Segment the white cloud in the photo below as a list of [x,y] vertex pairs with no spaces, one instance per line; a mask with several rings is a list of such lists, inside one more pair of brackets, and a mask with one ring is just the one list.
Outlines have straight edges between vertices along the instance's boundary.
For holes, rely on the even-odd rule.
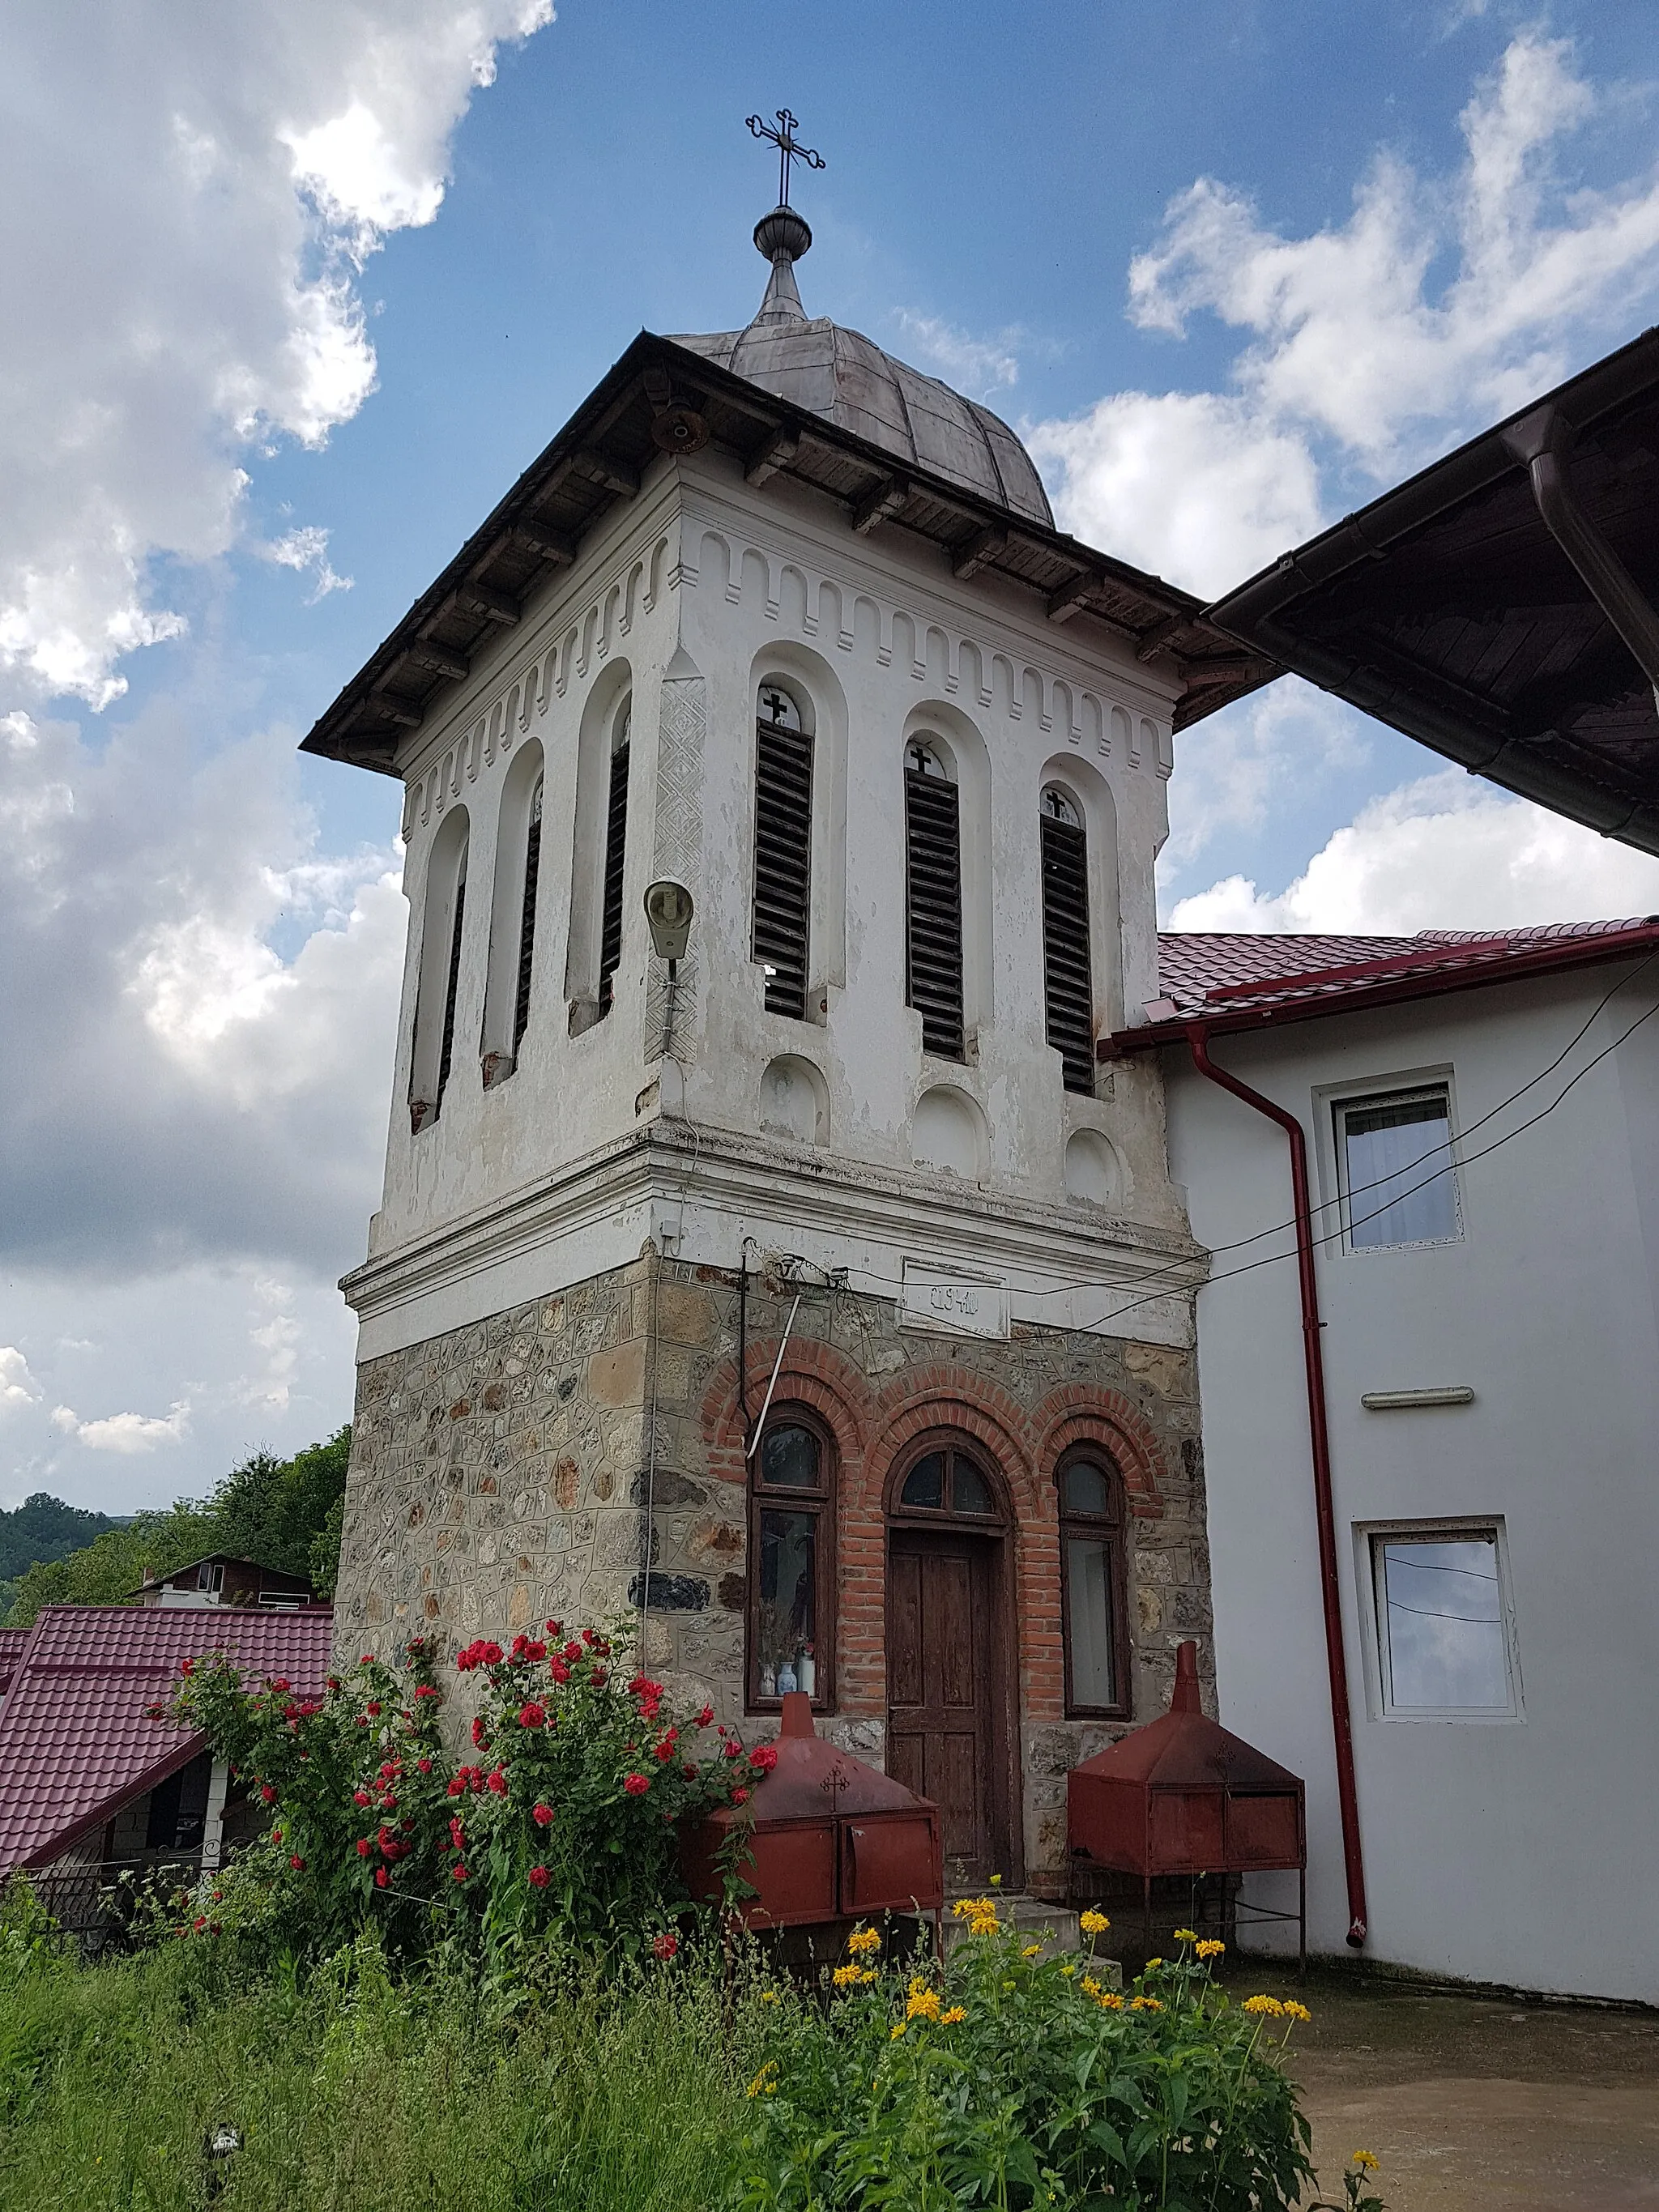
[[1026,444],[1048,476],[1061,526],[1146,569],[1208,595],[1216,595],[1317,528],[1321,514],[1318,475],[1312,455],[1298,432],[1273,426],[1236,396],[1209,393],[1157,395],[1132,391],[1103,398],[1081,417],[1042,422],[1026,431]]
[[1248,697],[1182,732],[1176,743],[1177,772],[1170,783],[1170,835],[1159,858],[1159,877],[1188,868],[1216,837],[1229,830],[1259,830],[1269,818],[1277,793],[1287,778],[1294,777],[1304,796],[1315,783],[1358,766],[1365,759],[1364,720],[1355,708],[1293,677]]
[[1313,857],[1305,871],[1280,894],[1265,893],[1244,876],[1231,876],[1176,904],[1168,926],[1176,930],[1409,934],[1425,928],[1497,928],[1547,922],[1644,915],[1659,910],[1659,861],[1521,800],[1510,799],[1456,769],[1429,776],[1371,801]]
[[899,309],[896,318],[912,349],[950,385],[978,398],[1017,384],[1019,368],[1018,348],[1025,335],[1018,326],[1011,326],[987,338],[981,339],[938,318]]
[[[233,0],[215,9],[25,0],[8,11],[7,125],[0,138],[0,281],[13,332],[0,410],[0,662],[27,686],[17,702],[69,691],[102,707],[124,688],[117,664],[131,650],[180,635],[182,617],[150,599],[148,566],[161,553],[196,563],[228,552],[242,526],[246,449],[285,436],[314,447],[362,406],[376,374],[356,279],[363,260],[390,231],[433,220],[446,187],[450,136],[475,87],[490,82],[497,41],[526,36],[551,18],[551,0],[287,0],[279,7]],[[311,561],[319,590],[332,572]]]
[[306,598],[307,605],[314,605],[332,592],[354,588],[354,579],[336,573],[328,556],[329,530],[315,526],[296,527],[277,538],[253,549],[266,561],[302,574],[309,569],[314,572],[313,586]]
[[149,1417],[128,1411],[83,1423],[70,1407],[58,1406],[51,1417],[55,1425],[88,1449],[127,1456],[148,1453],[164,1444],[178,1444],[189,1435],[191,1407],[187,1401],[176,1401],[166,1417]]
[[1394,153],[1379,152],[1358,185],[1347,222],[1293,238],[1267,226],[1247,195],[1212,178],[1200,178],[1170,201],[1158,241],[1131,264],[1128,312],[1141,329],[1179,338],[1201,313],[1243,335],[1228,392],[1115,395],[1073,421],[1044,422],[1030,434],[1064,526],[1207,594],[1233,585],[1316,527],[1324,509],[1320,466],[1382,482],[1526,400],[1639,325],[1659,290],[1659,179],[1651,174],[1604,190],[1565,185],[1556,167],[1559,150],[1600,112],[1606,98],[1575,72],[1571,43],[1530,30],[1517,35],[1460,116],[1465,159],[1452,176],[1424,179]]
[[30,1371],[28,1363],[21,1350],[11,1346],[0,1346],[0,1412],[15,1410],[38,1403],[41,1395],[40,1387]]

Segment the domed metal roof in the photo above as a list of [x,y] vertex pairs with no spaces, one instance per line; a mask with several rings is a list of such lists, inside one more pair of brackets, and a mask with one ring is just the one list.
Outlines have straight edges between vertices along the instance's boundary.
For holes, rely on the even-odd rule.
[[673,343],[893,453],[896,459],[947,479],[1016,514],[1051,527],[1053,514],[1035,465],[1014,432],[995,414],[892,356],[863,335],[824,319],[808,319],[801,302],[792,265],[811,246],[811,229],[794,210],[781,205],[755,227],[756,246],[773,264],[759,312],[745,330],[713,334],[678,336]]

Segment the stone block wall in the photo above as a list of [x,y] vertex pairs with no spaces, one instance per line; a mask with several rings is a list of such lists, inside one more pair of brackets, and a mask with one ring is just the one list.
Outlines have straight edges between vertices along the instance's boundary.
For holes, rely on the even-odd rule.
[[[581,1626],[647,1605],[644,1662],[685,1698],[742,1723],[746,1521],[736,1276],[658,1257],[649,1248],[630,1266],[361,1368],[337,1610],[339,1653],[392,1655],[415,1632],[435,1633],[451,1647],[556,1617]],[[1054,1463],[1067,1446],[1089,1439],[1109,1449],[1123,1471],[1130,1507],[1128,1577],[1136,1723],[1167,1704],[1177,1642],[1194,1637],[1212,1711],[1212,1653],[1195,1359],[1189,1352],[1087,1334],[1018,1325],[1009,1342],[937,1336],[900,1328],[891,1300],[805,1287],[779,1373],[775,1404],[810,1406],[836,1437],[837,1588],[836,1710],[820,1727],[878,1764],[884,1735],[885,1491],[898,1455],[923,1431],[949,1426],[976,1437],[1003,1473],[1012,1504],[1025,1872],[1036,1890],[1065,1885],[1065,1771],[1126,1726],[1067,1721],[1064,1712]],[[746,1329],[749,1413],[759,1412],[797,1285],[750,1277]],[[770,1716],[750,1716],[750,1737],[772,1732]]]

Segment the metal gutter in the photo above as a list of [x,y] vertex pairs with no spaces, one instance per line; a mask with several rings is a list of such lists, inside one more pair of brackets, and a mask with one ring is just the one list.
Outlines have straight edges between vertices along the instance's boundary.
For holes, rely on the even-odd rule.
[[1204,1024],[1189,1024],[1184,1036],[1194,1068],[1203,1076],[1284,1128],[1289,1143],[1322,1611],[1349,1920],[1346,1941],[1355,1949],[1364,1947],[1367,1932],[1367,1907],[1353,1752],[1352,1714],[1340,1604],[1328,1415],[1304,1132],[1297,1118],[1209,1059]]

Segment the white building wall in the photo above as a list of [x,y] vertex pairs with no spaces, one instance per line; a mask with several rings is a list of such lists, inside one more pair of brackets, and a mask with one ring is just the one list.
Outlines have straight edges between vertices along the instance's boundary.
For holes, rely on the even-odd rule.
[[[1352,1252],[1328,1242],[1318,1256],[1339,1552],[1370,1917],[1369,1955],[1431,1972],[1546,1990],[1659,2000],[1659,1920],[1651,1905],[1652,1838],[1659,1812],[1659,1610],[1652,1596],[1659,1542],[1659,1336],[1656,1331],[1659,1023],[1638,1031],[1534,1128],[1459,1170],[1462,1238],[1447,1245]],[[1199,1338],[1220,1704],[1224,1723],[1307,1778],[1311,1942],[1340,1953],[1347,1925],[1322,1632],[1295,1261],[1231,1274],[1247,1261],[1291,1249],[1288,1235],[1246,1243],[1290,1216],[1287,1147],[1282,1132],[1167,1054],[1171,1172],[1187,1188],[1194,1235],[1212,1252],[1212,1279],[1199,1297]],[[1605,967],[1217,1042],[1212,1056],[1303,1120],[1316,1161],[1316,1202],[1335,1196],[1328,1085],[1389,1089],[1449,1070],[1455,1129],[1467,1129],[1551,1064],[1620,973]],[[1501,1516],[1506,1537],[1522,1709],[1515,1720],[1382,1718],[1361,1530],[1367,1522]],[[1553,1098],[1564,1080],[1653,1000],[1649,976],[1614,1000],[1563,1070],[1468,1139],[1471,1156]],[[1364,1392],[1470,1386],[1468,1407],[1368,1413]],[[1255,1893],[1283,1904],[1287,1884],[1272,1877]]]
[[[982,1247],[988,1209],[1023,1224],[1021,1253],[999,1260],[1018,1316],[1068,1327],[1093,1322],[1109,1300],[1091,1285],[1113,1255],[1132,1269],[1190,1249],[1164,1164],[1161,1077],[1149,1064],[1103,1072],[1095,1098],[1067,1094],[1044,1032],[1037,808],[1045,782],[1063,781],[1085,809],[1093,868],[1097,1027],[1103,1031],[1157,988],[1152,863],[1165,833],[1172,686],[1085,618],[1054,625],[1030,596],[987,576],[957,582],[937,549],[895,529],[856,537],[840,508],[781,480],[753,489],[728,456],[662,463],[470,678],[441,726],[414,734],[402,753],[411,923],[384,1201],[352,1294],[366,1320],[361,1357],[370,1358],[629,1261],[661,1226],[661,1177],[629,1172],[624,1156],[641,1132],[669,1121],[763,1147],[744,1196],[672,1191],[678,1255],[731,1267],[744,1232],[863,1273],[854,1285],[892,1296],[922,1211],[933,1227],[919,1249],[962,1260]],[[769,1015],[750,945],[756,695],[769,675],[802,693],[817,726],[811,1018]],[[919,1018],[904,1005],[903,743],[921,727],[937,732],[960,767],[971,1042],[966,1066],[923,1059]],[[514,1073],[486,1091],[478,1075],[501,799],[525,746],[540,745],[546,775],[532,1015]],[[609,1018],[574,1031],[568,1016],[584,891],[599,873],[577,817],[579,756],[631,687],[633,702],[623,958]],[[467,890],[453,1072],[436,1124],[412,1132],[407,1107],[428,864],[459,807],[468,814]],[[663,969],[651,957],[641,900],[660,875],[688,882],[697,913],[665,1063]],[[918,1156],[917,1100],[938,1085],[959,1095],[983,1145],[977,1174],[951,1177]],[[768,1068],[782,1057],[808,1063],[824,1110],[810,1133],[778,1125],[763,1101]],[[861,1185],[866,1218],[859,1237],[811,1229],[815,1193],[839,1176]],[[1182,1292],[1137,1313],[1137,1335],[1188,1341],[1190,1312]],[[1090,1131],[1097,1171],[1086,1197],[1067,1182],[1066,1143]],[[557,1227],[507,1221],[562,1178]],[[416,1261],[459,1233],[473,1240],[464,1262]]]

